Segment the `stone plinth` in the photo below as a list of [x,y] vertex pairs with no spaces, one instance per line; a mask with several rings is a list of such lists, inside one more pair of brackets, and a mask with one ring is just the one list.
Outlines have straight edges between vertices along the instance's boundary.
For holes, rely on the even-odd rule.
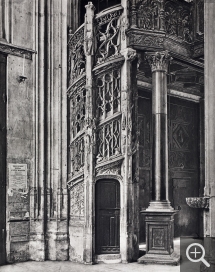
[[148,210],[140,212],[145,215],[146,229],[146,255],[138,259],[138,263],[149,264],[163,264],[178,265],[180,258],[174,251],[173,239],[174,231],[174,214],[177,212],[173,210],[165,211],[146,211]]

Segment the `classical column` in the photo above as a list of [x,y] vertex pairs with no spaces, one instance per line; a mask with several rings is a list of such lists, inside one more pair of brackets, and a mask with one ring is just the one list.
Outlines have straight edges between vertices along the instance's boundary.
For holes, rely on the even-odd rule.
[[146,255],[142,257],[137,261],[140,263],[151,263],[174,264],[178,264],[180,258],[174,252],[173,245],[174,223],[174,217],[175,211],[171,206],[169,201],[168,186],[168,138],[167,115],[167,71],[170,58],[169,53],[165,51],[163,52],[150,53],[145,56],[151,66],[152,74],[152,105],[153,127],[153,153],[152,196],[152,200],[146,210],[141,212],[145,214],[146,230]]
[[168,190],[168,139],[167,116],[167,75],[166,75],[170,57],[166,51],[164,52],[160,52],[149,54],[146,57],[151,67],[152,73],[152,106],[153,128],[153,155],[152,162],[153,168],[152,175],[152,200],[149,209],[168,209],[172,210],[172,207],[170,206]]

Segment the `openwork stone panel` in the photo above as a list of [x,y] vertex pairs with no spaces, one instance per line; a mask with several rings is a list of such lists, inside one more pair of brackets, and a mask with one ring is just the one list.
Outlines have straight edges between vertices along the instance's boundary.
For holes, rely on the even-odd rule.
[[74,34],[70,34],[69,37],[68,47],[69,51],[68,58],[68,73],[69,85],[70,85],[77,79],[82,75],[85,73],[85,69],[86,61],[84,51],[84,26],[81,26]]
[[80,182],[73,187],[71,188],[70,195],[70,215],[72,216],[79,217],[84,216],[84,181]]
[[96,81],[97,93],[97,110],[96,114],[98,119],[102,120],[114,114],[115,113],[120,111],[120,71],[119,69],[117,70],[112,70],[108,72],[98,76]]
[[121,151],[120,148],[120,121],[119,119],[115,119],[101,126],[98,131],[98,136],[97,138],[98,142],[97,147],[98,145],[97,163],[103,160],[107,160],[114,156],[115,156],[119,155]]
[[116,9],[112,9],[111,12],[102,14],[97,17],[96,20],[96,31],[97,43],[96,48],[97,46],[96,55],[96,63],[98,64],[103,62],[107,59],[119,55],[120,49],[120,20],[119,18],[122,12],[122,8],[118,8]]
[[86,91],[85,87],[82,86],[77,89],[70,98],[70,125],[71,129],[70,130],[70,134],[71,138],[74,138],[77,134],[83,130],[85,124],[85,120],[86,100]]
[[84,140],[84,136],[82,136],[71,143],[70,147],[71,165],[71,175],[75,175],[77,173],[83,170],[84,164],[85,149]]

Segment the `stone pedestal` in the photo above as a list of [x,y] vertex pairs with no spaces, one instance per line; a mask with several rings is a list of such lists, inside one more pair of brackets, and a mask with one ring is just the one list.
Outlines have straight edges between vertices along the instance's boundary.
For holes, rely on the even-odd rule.
[[138,263],[148,264],[146,263],[163,264],[178,265],[180,258],[174,251],[173,239],[174,233],[174,218],[175,210],[169,211],[144,211],[141,213],[145,215],[146,229],[146,255],[138,259]]

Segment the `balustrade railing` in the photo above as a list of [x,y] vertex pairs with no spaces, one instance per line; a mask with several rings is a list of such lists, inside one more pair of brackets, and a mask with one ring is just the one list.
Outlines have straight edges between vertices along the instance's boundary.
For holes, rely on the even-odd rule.
[[69,86],[76,80],[85,73],[86,65],[86,59],[84,51],[84,24],[78,28],[74,34],[69,33],[68,50],[68,76]]
[[103,63],[106,59],[119,55],[120,49],[120,17],[122,13],[122,9],[123,10],[121,6],[116,6],[106,10],[97,14],[95,18],[96,38],[96,64]]

